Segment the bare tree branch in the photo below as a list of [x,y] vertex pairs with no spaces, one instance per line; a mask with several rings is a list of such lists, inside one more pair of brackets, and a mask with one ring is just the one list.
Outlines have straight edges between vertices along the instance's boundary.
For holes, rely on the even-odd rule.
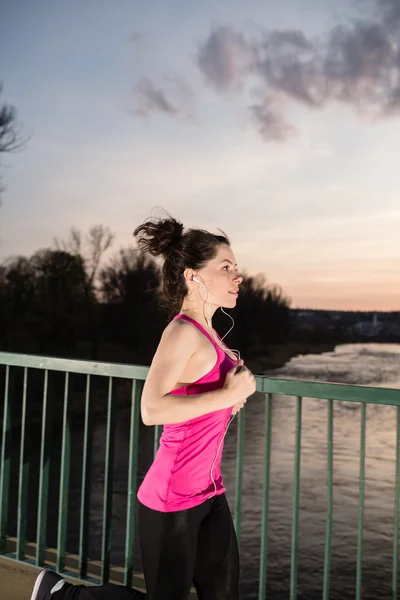
[[[19,151],[24,148],[27,138],[22,137],[20,129],[17,126],[17,111],[12,105],[5,103],[0,108],[0,153],[7,153]],[[0,95],[2,92],[2,84],[0,84]]]
[[108,227],[101,225],[96,225],[90,228],[87,238],[89,247],[88,267],[89,265],[89,280],[92,284],[96,276],[100,261],[102,256],[111,246],[115,236],[109,229]]
[[94,284],[101,259],[103,255],[111,246],[115,236],[108,227],[100,224],[91,227],[84,241],[82,232],[77,227],[71,227],[67,241],[54,238],[54,244],[57,249],[65,251],[75,255],[81,255],[84,261],[88,278],[88,284],[89,288]]
[[[0,154],[15,152],[22,150],[27,142],[27,138],[23,137],[19,128],[17,125],[17,113],[15,107],[6,103],[4,103],[0,108]],[[1,184],[1,178],[0,180],[0,193],[5,189]],[[0,82],[0,95],[2,92],[2,85]]]

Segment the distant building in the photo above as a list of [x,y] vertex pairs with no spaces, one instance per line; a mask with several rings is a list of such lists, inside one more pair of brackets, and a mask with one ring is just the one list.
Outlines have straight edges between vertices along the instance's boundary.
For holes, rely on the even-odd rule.
[[377,313],[374,313],[372,319],[372,320],[359,321],[352,326],[353,331],[357,333],[365,336],[372,337],[376,336],[383,330],[383,325],[379,322]]

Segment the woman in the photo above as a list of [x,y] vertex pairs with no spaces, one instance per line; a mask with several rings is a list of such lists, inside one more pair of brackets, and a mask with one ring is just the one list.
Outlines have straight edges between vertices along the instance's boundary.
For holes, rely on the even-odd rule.
[[[212,316],[218,308],[233,308],[236,304],[241,278],[227,237],[196,229],[183,230],[182,224],[172,218],[145,221],[134,231],[140,250],[164,258],[162,273],[163,294],[172,318],[163,333],[148,373],[141,400],[141,415],[145,425],[164,425],[157,455],[138,491],[138,529],[147,594],[147,600],[186,600],[191,586],[195,586],[199,600],[239,600],[239,562],[237,540],[220,470],[223,441],[230,422],[256,388],[254,376],[224,343],[212,327]],[[120,586],[73,586],[51,571],[45,570],[39,576],[31,600],[78,600],[98,598],[105,600],[130,600],[141,597],[139,592]]]

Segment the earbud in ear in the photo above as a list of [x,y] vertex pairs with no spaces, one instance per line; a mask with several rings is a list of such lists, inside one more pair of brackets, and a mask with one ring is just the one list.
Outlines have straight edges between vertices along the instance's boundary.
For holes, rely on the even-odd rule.
[[201,283],[197,277],[195,275],[192,280],[197,282],[200,283]]

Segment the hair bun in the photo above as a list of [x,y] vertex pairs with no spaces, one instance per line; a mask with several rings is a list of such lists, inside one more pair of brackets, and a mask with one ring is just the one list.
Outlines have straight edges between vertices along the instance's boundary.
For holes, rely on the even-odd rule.
[[135,230],[134,236],[137,237],[139,246],[143,252],[148,252],[154,256],[162,255],[166,258],[174,250],[178,248],[182,241],[184,227],[182,223],[171,217],[167,218],[149,219]]
[[167,254],[178,247],[182,241],[183,225],[179,222],[174,219],[169,219],[162,222],[163,231],[165,243],[165,249],[163,254]]

